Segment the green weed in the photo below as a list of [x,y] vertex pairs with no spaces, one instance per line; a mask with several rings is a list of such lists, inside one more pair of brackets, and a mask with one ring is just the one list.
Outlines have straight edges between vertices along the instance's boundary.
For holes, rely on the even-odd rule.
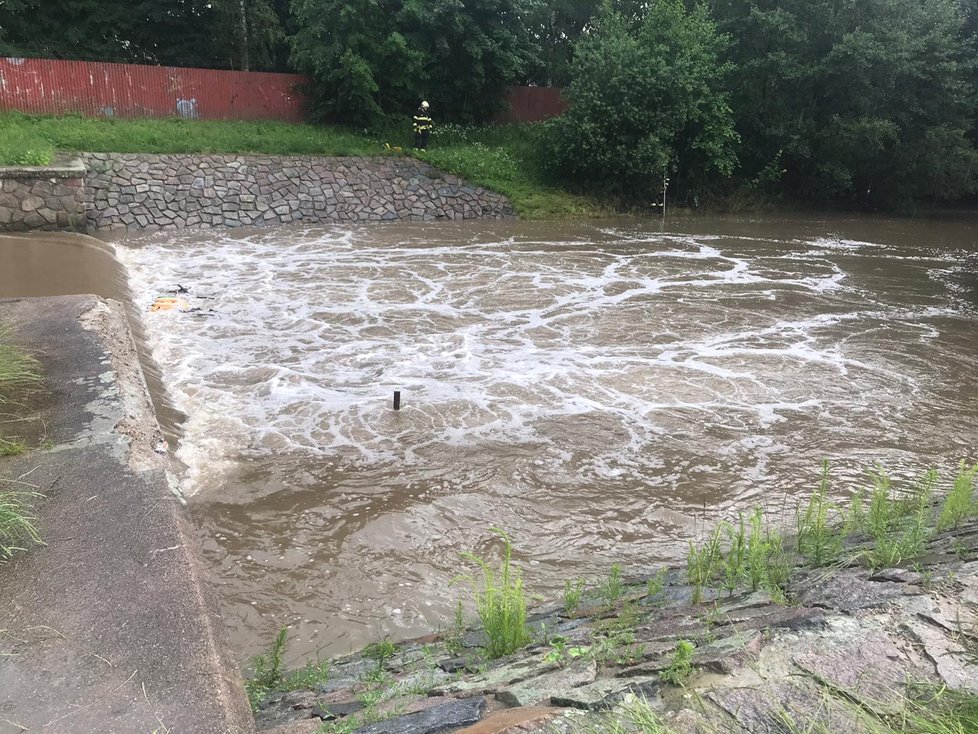
[[738,525],[727,524],[725,528],[729,547],[724,555],[722,566],[723,576],[723,587],[728,591],[728,595],[732,595],[744,576],[746,571],[745,565],[748,549],[746,530],[743,515],[740,513]]
[[723,530],[722,523],[716,529],[710,540],[699,550],[690,540],[687,562],[687,576],[689,583],[694,587],[692,603],[696,604],[701,603],[704,589],[713,579],[718,565],[723,557],[721,549],[721,534]]
[[668,667],[659,673],[661,679],[676,686],[681,686],[691,677],[694,671],[692,660],[695,646],[692,642],[685,640],[680,640],[678,644]]
[[659,715],[645,698],[629,695],[614,711],[604,714],[593,724],[573,726],[572,730],[579,734],[673,734],[673,730],[665,725]]
[[947,496],[941,509],[937,524],[938,530],[944,530],[950,527],[957,527],[962,520],[976,513],[976,507],[973,495],[973,489],[975,477],[978,472],[978,464],[969,467],[962,460],[951,491]]
[[0,481],[0,564],[9,559],[15,551],[24,550],[26,544],[40,544],[41,540],[37,528],[37,519],[31,509],[31,503],[42,495],[33,492],[9,491],[3,489],[4,483]]
[[609,606],[613,605],[621,598],[624,593],[625,587],[622,577],[622,570],[620,564],[614,562],[608,581],[601,587],[600,594],[601,596]]
[[257,711],[260,704],[269,693],[277,691],[290,691],[311,688],[328,680],[330,668],[329,661],[310,662],[299,670],[289,673],[283,671],[284,654],[288,635],[288,628],[282,627],[278,633],[268,653],[256,657],[252,662],[254,673],[252,677],[245,681],[245,689],[253,711]]
[[382,679],[387,662],[396,654],[397,650],[395,645],[389,640],[383,640],[385,641],[370,643],[363,650],[363,655],[368,659],[373,660],[375,664],[375,668],[370,677],[371,680],[375,680]]
[[472,589],[477,610],[488,640],[485,652],[490,659],[496,659],[512,653],[529,643],[531,639],[526,623],[527,611],[527,601],[524,591],[521,572],[511,563],[512,547],[508,535],[496,527],[492,531],[504,540],[504,552],[501,569],[497,572],[485,560],[470,552],[463,554],[463,558],[479,566],[482,573],[482,582],[478,585],[472,576],[458,577],[468,582]]
[[667,573],[667,568],[662,568],[652,577],[647,580],[646,589],[646,594],[647,598],[650,602],[661,596],[664,590]]
[[836,508],[828,499],[829,483],[829,464],[827,460],[823,465],[822,477],[818,490],[814,493],[804,511],[797,516],[797,551],[817,567],[827,566],[837,562],[843,547],[843,536],[835,522]]
[[564,601],[564,610],[567,615],[573,615],[579,606],[582,599],[585,587],[585,580],[580,578],[572,583],[570,580],[565,581],[564,593],[563,597]]

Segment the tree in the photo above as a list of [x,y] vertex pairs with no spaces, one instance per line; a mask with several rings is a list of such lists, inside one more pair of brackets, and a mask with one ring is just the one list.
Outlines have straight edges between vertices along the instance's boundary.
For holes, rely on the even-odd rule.
[[506,88],[521,75],[529,57],[529,40],[525,30],[520,0],[461,0],[433,2],[429,0],[404,0],[397,18],[398,26],[403,28],[411,48],[416,50],[422,63],[422,75],[413,83],[420,96],[429,97],[443,115],[461,122],[486,121],[498,109]]
[[404,35],[396,29],[395,19],[401,8],[401,0],[294,0],[293,9],[298,29],[293,41],[293,63],[315,79],[312,95],[312,111],[316,117],[342,123],[369,124],[387,111],[412,109],[417,103],[415,90],[421,76],[422,60],[420,52],[410,47]]
[[235,69],[246,70],[275,68],[281,65],[285,44],[284,20],[282,13],[287,11],[287,7],[267,0],[212,0],[211,5],[214,11],[216,36]]
[[974,189],[977,158],[968,136],[975,113],[968,66],[961,61],[965,49],[962,15],[954,0],[718,0],[715,10],[723,29],[736,39],[731,57],[738,68],[732,94],[738,129],[744,141],[745,174],[756,182],[772,181],[784,170],[781,189],[808,200],[845,202],[884,208],[904,207],[919,199],[952,199]]
[[525,57],[519,0],[307,0],[293,0],[297,29],[293,44],[293,62],[314,78],[313,108],[318,117],[338,122],[369,124],[385,114],[404,114],[428,96],[441,119],[484,120],[497,106],[507,84],[514,82],[520,73]]
[[727,40],[718,35],[703,6],[688,12],[680,0],[656,0],[638,22],[606,6],[590,33],[582,37],[575,50],[572,81],[566,92],[572,104],[568,112],[549,126],[547,159],[551,161],[555,172],[567,179],[629,199],[648,201],[661,191],[663,175],[671,174],[682,191],[703,184],[709,175],[728,175],[735,165],[736,134],[722,83],[726,68],[719,58]]

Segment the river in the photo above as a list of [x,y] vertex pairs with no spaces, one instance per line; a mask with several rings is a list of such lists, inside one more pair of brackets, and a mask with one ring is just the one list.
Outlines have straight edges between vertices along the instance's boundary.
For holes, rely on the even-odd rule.
[[[976,457],[978,403],[978,220],[909,220],[839,217],[679,219],[665,227],[654,221],[414,225],[338,228],[165,232],[129,238],[115,244],[170,400],[184,419],[174,444],[235,650],[242,661],[266,648],[279,626],[291,625],[290,658],[344,652],[387,636],[398,639],[450,626],[455,603],[466,591],[452,580],[468,568],[458,554],[496,549],[490,527],[508,531],[531,592],[553,598],[570,577],[599,582],[615,563],[635,572],[682,559],[688,542],[738,511],[760,506],[790,526],[796,506],[817,485],[822,460],[832,462],[835,492],[846,493],[866,484],[865,472],[878,461],[898,480]],[[180,284],[193,313],[147,312],[149,304]],[[390,406],[394,389],[402,392],[402,410]]]

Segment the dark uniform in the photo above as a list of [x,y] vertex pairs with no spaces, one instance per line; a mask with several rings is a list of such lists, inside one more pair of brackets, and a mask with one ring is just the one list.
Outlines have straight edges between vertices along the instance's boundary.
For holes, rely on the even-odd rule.
[[429,135],[432,125],[432,120],[428,113],[427,106],[423,104],[416,112],[413,119],[413,128],[415,136],[414,141],[414,148],[424,150],[427,148]]

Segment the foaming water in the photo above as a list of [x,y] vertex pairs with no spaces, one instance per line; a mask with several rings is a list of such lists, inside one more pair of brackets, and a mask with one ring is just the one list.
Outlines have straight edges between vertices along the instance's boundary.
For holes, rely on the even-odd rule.
[[[974,453],[975,349],[974,228],[950,224],[939,239],[919,224],[886,222],[696,222],[681,231],[658,232],[636,224],[425,226],[159,234],[131,240],[118,248],[141,306],[178,284],[188,287],[193,314],[145,313],[146,333],[175,404],[187,416],[177,454],[185,466],[208,557],[216,569],[231,635],[242,657],[255,653],[284,622],[295,625],[293,654],[339,652],[379,637],[422,633],[450,619],[460,550],[488,548],[489,525],[510,531],[534,592],[551,593],[570,576],[599,577],[616,561],[634,569],[677,557],[692,535],[735,509],[761,505],[786,514],[811,486],[822,458],[835,459],[841,476],[852,477],[877,459],[898,474],[951,463]],[[391,410],[392,391],[401,390],[405,407]]]

